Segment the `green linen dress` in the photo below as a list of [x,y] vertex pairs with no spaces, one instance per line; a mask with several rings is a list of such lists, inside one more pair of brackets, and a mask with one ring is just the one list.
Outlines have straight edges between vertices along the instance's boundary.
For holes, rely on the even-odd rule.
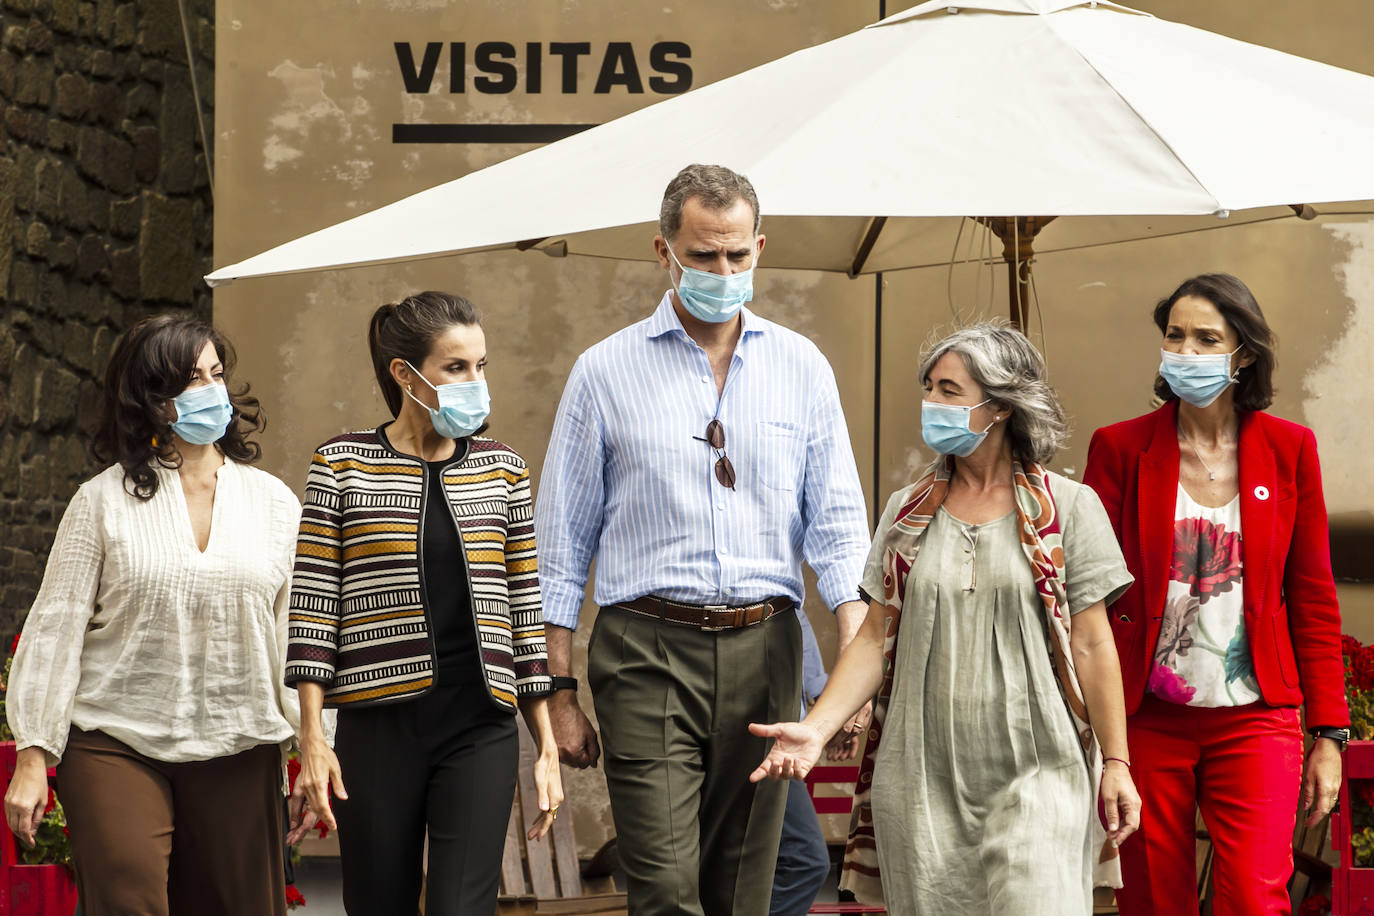
[[[878,859],[887,907],[894,915],[947,916],[1001,914],[1063,916],[1091,913],[1093,855],[1089,819],[1096,817],[1094,788],[1050,662],[1043,608],[1019,536],[1016,512],[983,525],[965,525],[941,507],[928,525],[907,582],[891,699],[875,764],[872,798]],[[1075,615],[1100,600],[1115,601],[1132,582],[1101,501],[1090,488],[1054,474],[1050,482],[1061,522],[1069,611]],[[882,595],[883,536],[900,508],[894,497],[879,524],[861,587],[869,595]]]

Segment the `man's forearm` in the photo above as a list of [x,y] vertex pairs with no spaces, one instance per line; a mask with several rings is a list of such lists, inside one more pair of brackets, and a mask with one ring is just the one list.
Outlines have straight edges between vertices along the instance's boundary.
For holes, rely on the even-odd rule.
[[565,677],[574,676],[571,665],[571,649],[574,630],[554,624],[545,623],[545,638],[549,669],[551,676]]
[[844,651],[859,630],[868,612],[868,607],[861,601],[856,600],[846,602],[838,606],[835,612],[838,630],[837,656]]

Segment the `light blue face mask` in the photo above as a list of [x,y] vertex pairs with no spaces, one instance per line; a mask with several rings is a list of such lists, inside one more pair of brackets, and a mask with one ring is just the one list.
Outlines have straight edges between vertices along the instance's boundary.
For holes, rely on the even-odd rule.
[[232,418],[233,410],[224,384],[213,383],[186,389],[172,399],[178,418],[170,424],[173,433],[187,443],[198,445],[209,445],[223,437]]
[[1233,355],[1242,348],[1238,348],[1230,353],[1216,354],[1180,354],[1161,349],[1162,360],[1158,371],[1174,393],[1182,400],[1198,408],[1210,406],[1226,389],[1237,381],[1237,376],[1232,373],[1231,363]]
[[953,455],[959,457],[966,457],[973,453],[984,440],[996,420],[981,432],[973,432],[970,427],[971,410],[991,401],[991,398],[969,407],[942,404],[929,401],[922,401],[922,438],[931,449],[942,455]]
[[757,252],[753,264],[746,270],[728,275],[722,275],[683,266],[669,245],[670,256],[681,271],[681,278],[676,287],[677,295],[689,313],[701,321],[712,323],[722,323],[734,317],[745,303],[753,299],[753,275],[757,262]]
[[445,438],[458,439],[473,435],[489,416],[490,400],[488,387],[485,379],[468,382],[451,383],[435,386],[407,361],[406,365],[423,381],[436,392],[439,405],[437,409],[429,407],[408,391],[409,396],[427,410],[437,433]]

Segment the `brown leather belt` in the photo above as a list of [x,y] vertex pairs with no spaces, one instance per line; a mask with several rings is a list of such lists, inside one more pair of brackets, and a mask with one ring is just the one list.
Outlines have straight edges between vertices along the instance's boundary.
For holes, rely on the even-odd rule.
[[785,597],[770,598],[760,603],[741,607],[719,606],[706,606],[682,603],[653,596],[646,596],[630,601],[618,603],[611,606],[637,614],[707,631],[716,631],[736,629],[755,625],[794,606],[792,599]]

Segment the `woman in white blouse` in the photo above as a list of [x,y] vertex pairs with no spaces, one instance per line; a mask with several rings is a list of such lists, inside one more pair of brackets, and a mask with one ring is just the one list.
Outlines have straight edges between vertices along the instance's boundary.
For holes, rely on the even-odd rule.
[[5,817],[15,834],[31,845],[47,799],[45,767],[57,765],[58,791],[66,810],[84,913],[107,914],[284,914],[281,746],[293,736],[298,717],[294,692],[281,687],[288,586],[300,505],[283,482],[251,466],[261,449],[245,437],[264,425],[256,398],[229,392],[224,378],[233,361],[232,347],[216,330],[188,316],[164,315],[142,320],[119,341],[106,375],[104,411],[93,452],[112,465],[80,487],[62,518],[39,594],[25,622],[10,681],[7,713],[18,747],[18,766],[5,798]]

